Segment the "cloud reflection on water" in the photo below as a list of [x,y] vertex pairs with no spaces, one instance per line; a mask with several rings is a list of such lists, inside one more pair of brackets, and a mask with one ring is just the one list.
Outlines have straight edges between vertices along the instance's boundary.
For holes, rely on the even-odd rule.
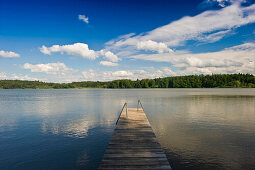
[[[152,98],[148,103],[156,103],[162,107],[154,109],[153,106],[149,106],[150,113],[149,115],[153,128],[158,136],[161,144],[167,151],[170,154],[174,153],[180,156],[186,167],[192,168],[195,164],[191,162],[196,160],[198,164],[203,164],[208,168],[210,164],[214,165],[218,164],[218,168],[235,169],[241,169],[245,167],[247,162],[254,165],[255,163],[255,145],[253,141],[255,140],[255,114],[254,116],[255,110],[254,106],[255,100],[255,95],[243,96],[245,95],[221,95],[191,95],[175,97]],[[246,148],[253,149],[248,152]],[[247,157],[245,162],[243,157]]]
[[[48,98],[47,101],[43,101],[38,102],[39,106],[37,112],[41,115],[43,115],[41,128],[43,133],[50,132],[54,134],[62,134],[66,136],[82,138],[86,137],[89,129],[99,126],[109,127],[113,125],[116,118],[117,112],[119,110],[118,106],[120,101],[115,100],[113,101],[105,100],[105,93],[104,91],[100,91],[97,96],[87,96],[81,93],[76,94],[75,97],[68,98],[64,100],[59,100],[57,104],[53,104]],[[47,113],[57,113],[61,112],[60,118],[54,114],[53,116],[47,115],[45,117],[45,110],[42,106],[44,102],[46,103],[50,103],[51,107],[48,107]],[[59,103],[65,107],[59,107]],[[97,102],[100,101],[100,103]]]

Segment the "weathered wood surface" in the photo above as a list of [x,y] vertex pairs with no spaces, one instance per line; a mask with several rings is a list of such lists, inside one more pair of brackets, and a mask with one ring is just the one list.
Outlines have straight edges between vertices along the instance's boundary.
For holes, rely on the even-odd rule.
[[102,161],[98,169],[102,170],[107,169],[162,169],[171,169],[170,165],[159,143],[158,142],[149,122],[143,110],[141,109],[137,110],[136,108],[128,108],[128,112],[126,116],[126,109],[123,109],[119,120],[117,124],[113,135],[111,140],[105,153]]

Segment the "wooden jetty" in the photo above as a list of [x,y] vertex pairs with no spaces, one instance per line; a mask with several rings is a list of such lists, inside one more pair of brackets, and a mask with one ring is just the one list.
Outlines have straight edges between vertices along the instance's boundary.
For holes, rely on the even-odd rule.
[[126,102],[123,107],[119,117],[116,123],[116,127],[113,135],[111,140],[105,153],[102,161],[98,169],[100,170],[111,169],[140,169],[138,170],[147,169],[172,169],[154,133],[143,109],[142,105],[140,101],[138,101],[138,106],[141,105],[141,108],[127,108]]

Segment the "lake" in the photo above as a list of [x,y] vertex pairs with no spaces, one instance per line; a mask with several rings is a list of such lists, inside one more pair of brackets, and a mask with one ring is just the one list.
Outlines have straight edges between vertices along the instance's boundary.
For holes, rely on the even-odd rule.
[[128,107],[137,107],[137,99],[140,99],[154,131],[173,169],[254,169],[255,163],[255,89],[78,89],[56,90],[51,89],[47,90],[0,90],[0,169],[96,169],[100,163],[114,130],[116,120],[124,103],[128,102]]

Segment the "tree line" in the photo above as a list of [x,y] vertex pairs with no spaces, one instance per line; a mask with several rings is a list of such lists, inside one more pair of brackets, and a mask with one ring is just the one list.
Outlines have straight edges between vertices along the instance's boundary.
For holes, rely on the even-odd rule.
[[87,81],[67,83],[50,83],[38,81],[11,80],[0,80],[0,89],[54,89],[77,88],[255,88],[255,76],[251,74],[216,74],[214,75],[194,75],[184,76],[168,77],[162,78],[134,80],[124,79],[104,82],[96,81]]

